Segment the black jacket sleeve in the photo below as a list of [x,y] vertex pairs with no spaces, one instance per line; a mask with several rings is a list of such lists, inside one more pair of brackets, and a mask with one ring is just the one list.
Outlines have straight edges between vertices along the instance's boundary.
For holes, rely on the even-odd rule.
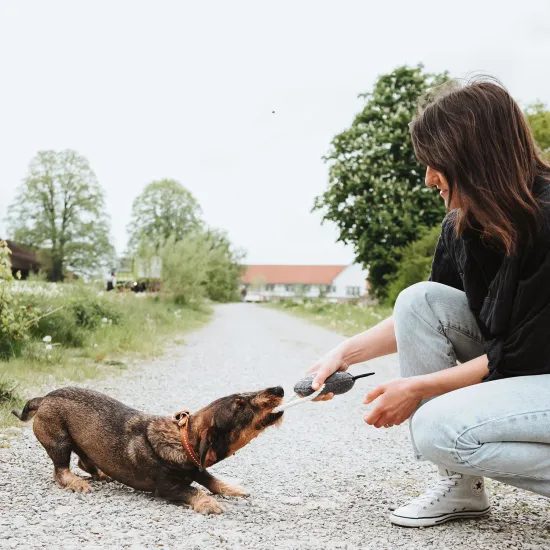
[[463,291],[464,290],[462,281],[454,259],[450,253],[446,243],[452,230],[449,218],[447,215],[442,224],[442,231],[439,237],[433,259],[429,281],[437,282]]

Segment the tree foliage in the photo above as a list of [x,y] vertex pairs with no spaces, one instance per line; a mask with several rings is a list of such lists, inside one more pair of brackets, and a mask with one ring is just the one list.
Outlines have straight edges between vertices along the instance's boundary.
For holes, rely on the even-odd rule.
[[550,162],[550,110],[547,109],[546,105],[541,102],[537,102],[527,107],[525,113],[535,139],[540,148],[542,153],[546,160]]
[[188,234],[183,240],[178,240],[174,237],[169,237],[160,251],[162,262],[162,280],[163,290],[178,303],[187,305],[196,306],[205,298],[221,302],[225,302],[237,299],[240,274],[242,269],[240,264],[241,254],[232,250],[230,243],[225,234],[217,230],[198,230]]
[[174,179],[163,179],[151,182],[133,202],[131,219],[128,230],[130,236],[129,249],[135,252],[143,240],[159,249],[170,238],[179,241],[186,235],[200,227],[202,223],[200,219],[200,206],[192,194],[182,185]]
[[12,284],[13,280],[11,268],[10,249],[5,241],[0,240],[0,359],[8,359],[17,355],[29,337],[29,330],[32,326],[37,324],[40,311],[35,307],[28,307],[23,304],[20,296],[12,291]]
[[386,280],[398,269],[395,250],[416,239],[419,227],[438,225],[444,215],[444,206],[438,195],[424,186],[424,169],[416,161],[408,129],[408,125],[415,113],[418,100],[429,88],[442,82],[447,78],[446,74],[427,74],[420,65],[416,67],[403,66],[378,78],[372,91],[361,96],[365,101],[362,111],[357,114],[350,127],[334,137],[329,152],[325,158],[329,165],[329,187],[323,194],[316,198],[314,208],[323,211],[323,219],[335,222],[339,230],[339,240],[353,245],[357,262],[368,267],[371,286],[377,296],[384,297]]
[[48,250],[51,258],[51,277],[55,282],[63,279],[67,269],[80,273],[94,272],[106,262],[112,259],[114,251],[109,239],[109,225],[105,210],[103,192],[86,158],[72,150],[56,151],[39,151],[30,164],[28,174],[10,208],[8,217],[11,234],[16,241],[32,246]]
[[397,271],[394,276],[389,282],[387,289],[387,301],[392,307],[398,295],[401,291],[413,284],[422,281],[427,280],[430,274],[433,257],[438,239],[441,232],[440,224],[430,228],[424,228],[419,231],[421,237],[417,240],[410,243],[398,251],[399,265]]

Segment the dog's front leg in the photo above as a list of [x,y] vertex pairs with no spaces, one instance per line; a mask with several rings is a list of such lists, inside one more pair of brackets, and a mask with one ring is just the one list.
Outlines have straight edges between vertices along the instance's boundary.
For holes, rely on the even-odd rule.
[[245,497],[250,494],[240,486],[232,485],[215,477],[205,470],[202,472],[197,472],[194,476],[195,480],[213,493],[225,496]]
[[202,490],[189,485],[185,485],[180,482],[167,479],[159,482],[157,486],[156,493],[157,496],[164,498],[173,502],[182,502],[188,505],[195,511],[204,515],[213,514],[219,514],[223,512],[223,507],[212,497]]

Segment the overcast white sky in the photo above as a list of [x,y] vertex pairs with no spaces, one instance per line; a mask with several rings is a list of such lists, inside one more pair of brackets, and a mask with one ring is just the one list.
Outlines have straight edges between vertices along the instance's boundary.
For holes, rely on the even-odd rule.
[[0,0],[0,236],[6,233],[4,217],[32,157],[40,149],[74,148],[87,157],[105,190],[113,238],[119,252],[124,250],[131,203],[149,181],[164,177],[176,178],[198,198],[208,224],[226,229],[234,243],[248,251],[248,263],[346,263],[353,259],[352,249],[336,243],[336,228],[320,224],[320,215],[309,213],[314,199],[327,185],[327,166],[321,161],[334,134],[348,126],[361,105],[356,95],[370,89],[376,77],[402,64],[424,63],[428,71],[449,70],[454,77],[483,71],[499,77],[522,104],[538,99],[550,104],[550,2],[545,0],[452,2],[408,0],[381,2],[335,0],[219,1],[49,1]]

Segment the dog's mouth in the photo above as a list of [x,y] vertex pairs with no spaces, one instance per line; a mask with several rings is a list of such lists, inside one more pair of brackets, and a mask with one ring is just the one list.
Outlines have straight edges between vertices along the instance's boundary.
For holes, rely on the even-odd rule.
[[280,406],[282,402],[282,397],[277,399],[276,399],[274,403],[270,405],[269,410],[261,419],[257,422],[256,427],[258,430],[262,430],[268,427],[279,423],[282,419],[284,411],[273,412],[273,410]]
[[273,425],[282,419],[284,412],[285,411],[280,411],[275,413],[271,412],[265,416],[262,422],[264,428]]

